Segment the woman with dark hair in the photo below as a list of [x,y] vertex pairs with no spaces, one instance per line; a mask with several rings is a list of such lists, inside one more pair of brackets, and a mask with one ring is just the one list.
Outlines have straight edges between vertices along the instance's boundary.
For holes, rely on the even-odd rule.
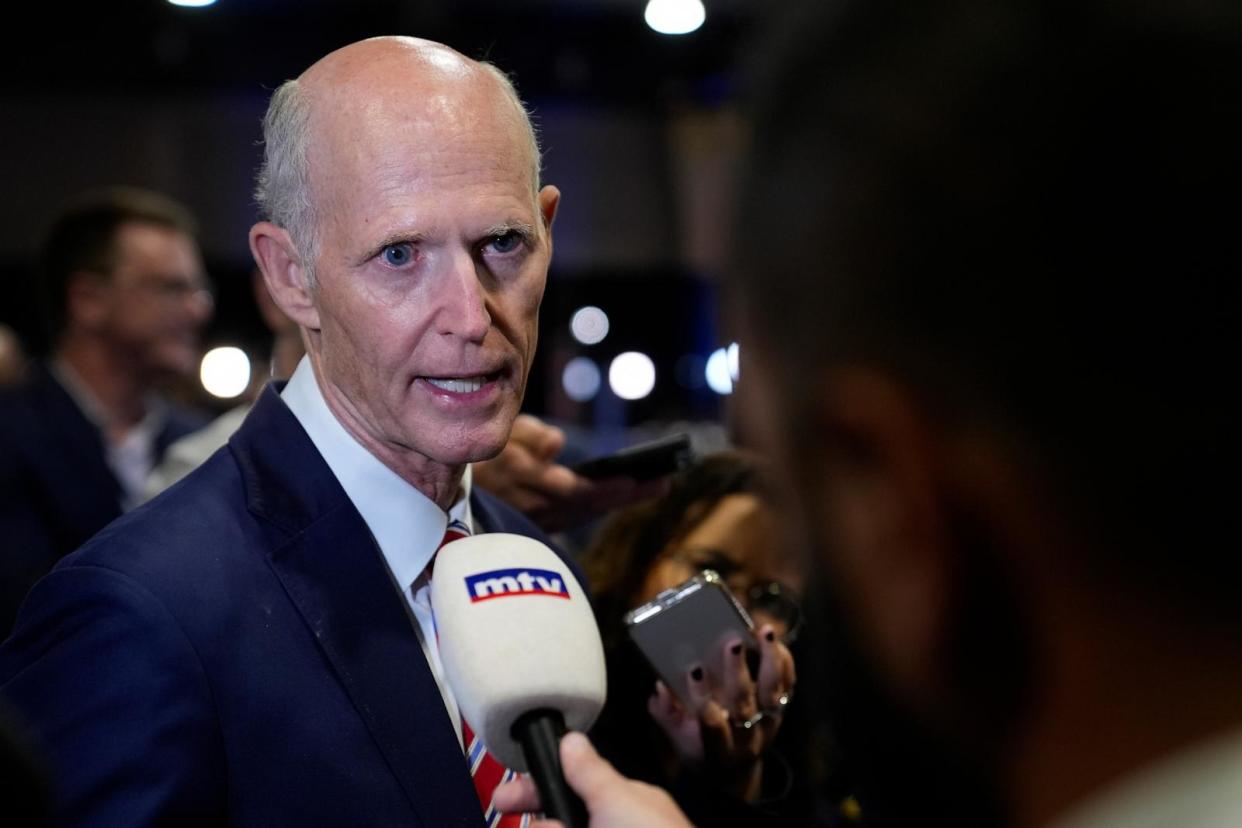
[[[669,788],[696,823],[716,825],[739,821],[754,825],[758,815],[780,812],[791,785],[790,768],[771,750],[794,685],[793,659],[784,643],[795,637],[801,618],[775,536],[775,526],[752,458],[730,451],[706,457],[675,477],[667,494],[620,510],[604,525],[584,555],[582,563],[595,590],[594,603],[606,653],[609,684],[608,702],[591,735],[600,749],[624,774]],[[679,699],[662,683],[629,638],[622,619],[628,611],[707,569],[716,571],[756,620],[755,651],[734,640],[726,642],[726,663],[737,663],[736,680],[710,686],[701,672],[689,676],[691,699]]]

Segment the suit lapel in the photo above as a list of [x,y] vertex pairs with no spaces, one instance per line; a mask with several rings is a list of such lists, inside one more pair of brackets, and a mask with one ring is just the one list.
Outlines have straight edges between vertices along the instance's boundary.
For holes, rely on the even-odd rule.
[[230,444],[247,480],[247,493],[252,511],[281,528],[269,561],[425,826],[482,825],[479,804],[457,738],[399,593],[365,524],[293,416],[270,387]]
[[46,368],[40,368],[32,381],[34,390],[35,428],[46,429],[48,445],[63,444],[63,450],[37,459],[50,468],[49,479],[80,482],[62,502],[79,538],[74,547],[121,514],[121,485],[105,461],[106,451],[103,435],[78,407],[75,401]]

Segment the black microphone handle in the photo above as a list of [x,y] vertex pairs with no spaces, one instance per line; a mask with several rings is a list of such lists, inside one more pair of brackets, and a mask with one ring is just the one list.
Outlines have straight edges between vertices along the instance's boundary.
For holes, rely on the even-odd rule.
[[582,800],[574,793],[565,780],[559,756],[559,742],[567,730],[562,713],[556,710],[544,708],[525,713],[515,721],[511,729],[512,736],[521,743],[528,767],[538,789],[544,813],[549,817],[561,821],[566,828],[588,828],[588,815]]

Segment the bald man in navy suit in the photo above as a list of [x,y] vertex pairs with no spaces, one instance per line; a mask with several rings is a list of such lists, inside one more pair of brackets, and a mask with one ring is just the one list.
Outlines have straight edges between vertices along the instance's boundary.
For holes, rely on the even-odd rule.
[[449,526],[541,536],[533,525],[471,484],[468,464],[499,453],[519,410],[535,347],[559,192],[541,184],[534,133],[513,88],[501,73],[439,44],[405,38],[376,38],[334,52],[276,91],[265,120],[266,155],[258,190],[266,218],[251,229],[250,245],[274,300],[300,327],[308,353],[286,385],[269,387],[227,447],[163,495],[111,525],[35,587],[0,655],[2,695],[28,718],[50,757],[59,812],[67,824],[217,824],[482,825],[484,811],[462,754],[459,711],[440,665],[427,596],[431,561]]

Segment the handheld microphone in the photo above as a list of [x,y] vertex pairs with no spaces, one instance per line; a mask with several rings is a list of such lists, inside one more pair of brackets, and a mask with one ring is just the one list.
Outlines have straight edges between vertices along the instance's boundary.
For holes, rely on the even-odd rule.
[[568,728],[585,731],[594,721],[605,702],[605,665],[600,635],[584,592],[567,565],[546,545],[522,535],[490,533],[460,539],[444,546],[437,555],[431,589],[441,661],[463,715],[491,754],[501,763],[516,771],[529,771],[537,784],[545,813],[572,828],[587,828],[586,808],[565,782],[559,759],[559,740]]

